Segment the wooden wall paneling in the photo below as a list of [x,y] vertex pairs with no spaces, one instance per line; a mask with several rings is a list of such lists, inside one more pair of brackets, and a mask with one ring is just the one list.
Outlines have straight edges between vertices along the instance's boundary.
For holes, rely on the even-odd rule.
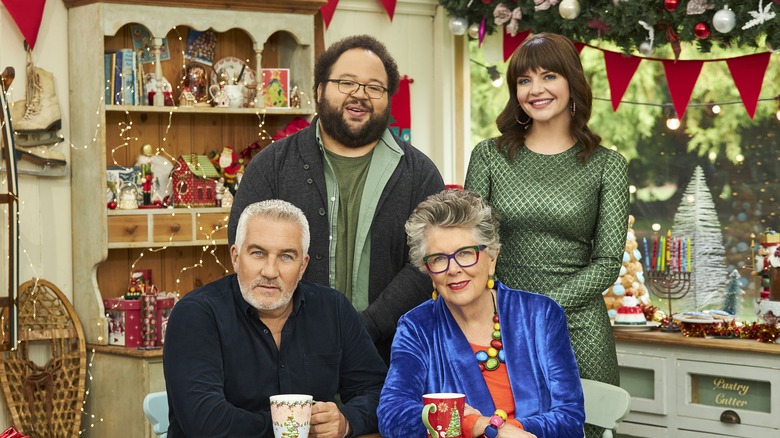
[[167,292],[178,292],[181,297],[193,289],[194,281],[194,269],[183,269],[190,268],[196,263],[193,259],[193,252],[196,251],[200,252],[200,247],[171,247],[166,250],[166,256],[162,261],[163,265],[161,286],[161,290]]
[[123,296],[127,287],[127,275],[130,266],[128,249],[109,249],[107,259],[99,265],[97,272],[98,285],[101,291],[103,298],[109,298]]

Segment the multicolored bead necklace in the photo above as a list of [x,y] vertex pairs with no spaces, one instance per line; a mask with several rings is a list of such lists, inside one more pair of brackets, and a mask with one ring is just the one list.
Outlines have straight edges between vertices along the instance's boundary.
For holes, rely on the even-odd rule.
[[505,353],[503,350],[502,335],[501,335],[499,318],[496,305],[495,298],[491,291],[491,297],[493,301],[494,314],[493,319],[493,327],[492,340],[488,351],[481,350],[475,353],[475,356],[479,363],[480,371],[493,371],[497,369],[501,363],[505,363]]

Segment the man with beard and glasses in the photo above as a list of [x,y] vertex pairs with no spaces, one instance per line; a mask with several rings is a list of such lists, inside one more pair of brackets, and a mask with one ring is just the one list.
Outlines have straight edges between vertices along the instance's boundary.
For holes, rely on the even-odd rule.
[[175,305],[168,322],[163,360],[170,416],[169,437],[250,437],[270,438],[274,437],[269,397],[278,394],[294,393],[312,395],[316,402],[312,407],[310,437],[343,437],[376,432],[378,399],[387,369],[374,347],[358,313],[344,295],[329,287],[301,280],[309,260],[308,250],[310,239],[308,221],[300,209],[285,201],[267,200],[249,205],[238,219],[236,242],[230,249],[234,273],[190,292]]
[[311,259],[303,279],[330,286],[344,293],[362,315],[363,321],[384,360],[388,363],[390,347],[398,319],[406,312],[430,297],[431,281],[410,263],[403,225],[419,202],[445,188],[442,177],[430,158],[389,131],[390,101],[399,84],[399,73],[395,62],[382,43],[368,35],[346,37],[335,43],[320,55],[315,65],[314,84],[318,115],[306,129],[271,144],[254,157],[248,166],[234,200],[229,221],[229,241],[234,242],[238,216],[247,205],[265,199],[285,199],[303,210],[312,228]]

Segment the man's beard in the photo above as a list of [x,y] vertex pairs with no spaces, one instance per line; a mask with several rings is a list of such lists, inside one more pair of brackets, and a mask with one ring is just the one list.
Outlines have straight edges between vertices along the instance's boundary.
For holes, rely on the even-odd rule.
[[[254,280],[248,285],[239,280],[238,282],[243,297],[254,309],[265,311],[269,311],[276,310],[283,307],[289,303],[294,291],[286,291],[284,285],[274,281],[262,281]],[[279,288],[280,294],[279,298],[276,301],[268,302],[268,298],[254,294],[255,287],[262,284],[272,285]]]
[[[356,148],[375,142],[380,139],[387,128],[390,116],[390,109],[389,104],[384,113],[378,114],[374,112],[372,108],[368,108],[362,101],[354,98],[349,98],[343,103],[341,108],[337,108],[331,105],[323,96],[318,103],[318,112],[320,121],[324,130],[328,135],[341,144],[347,147]],[[344,108],[350,104],[360,104],[366,111],[370,111],[370,115],[369,120],[356,131],[353,131],[344,119]]]

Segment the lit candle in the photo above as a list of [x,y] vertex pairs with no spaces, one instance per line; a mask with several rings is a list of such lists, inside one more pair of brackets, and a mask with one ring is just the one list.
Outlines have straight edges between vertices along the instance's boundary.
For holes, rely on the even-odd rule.
[[661,250],[659,256],[659,270],[663,272],[664,270],[665,272],[666,253],[667,249],[666,243],[666,239],[663,235],[660,239],[660,244]]
[[644,251],[645,264],[645,268],[648,272],[650,269],[650,255],[648,251],[648,245],[646,237],[643,237]]
[[676,265],[678,271],[682,272],[682,237],[678,237],[676,238],[677,246],[677,261]]
[[670,266],[671,256],[671,249],[672,241],[671,232],[670,228],[667,232],[667,235],[665,243],[666,247],[665,248],[665,266]]

